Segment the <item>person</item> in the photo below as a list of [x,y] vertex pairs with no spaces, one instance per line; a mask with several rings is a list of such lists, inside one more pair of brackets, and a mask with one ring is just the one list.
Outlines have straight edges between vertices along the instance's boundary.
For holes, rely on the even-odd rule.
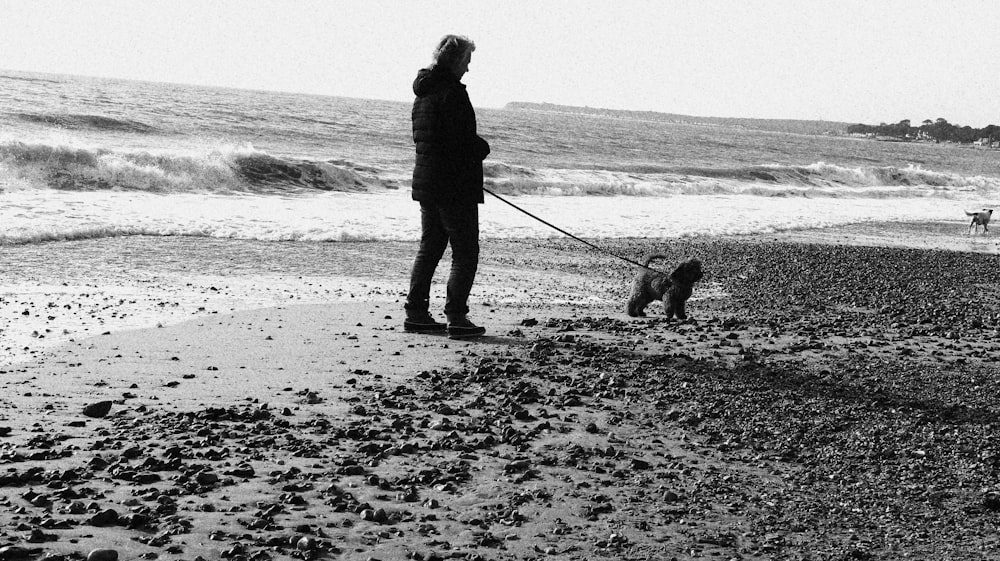
[[[412,131],[416,154],[412,180],[412,199],[420,203],[421,239],[411,272],[410,287],[404,307],[406,314],[404,329],[410,332],[447,332],[449,337],[459,339],[485,335],[485,330],[468,319],[468,300],[478,267],[479,253],[479,205],[483,203],[483,161],[490,152],[489,144],[478,135],[475,113],[462,78],[468,71],[475,44],[465,36],[445,35],[434,51],[432,65],[419,71],[413,85],[415,99],[412,109]],[[436,321],[429,311],[429,296],[434,272],[449,242],[452,250],[451,270],[447,283],[445,307],[446,324]]]

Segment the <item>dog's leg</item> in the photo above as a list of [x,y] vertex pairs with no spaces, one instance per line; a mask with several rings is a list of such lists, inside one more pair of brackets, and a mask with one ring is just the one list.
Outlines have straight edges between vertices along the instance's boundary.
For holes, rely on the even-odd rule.
[[685,307],[685,301],[681,300],[674,302],[672,298],[666,296],[663,300],[664,308],[665,313],[669,319],[673,319],[675,317],[678,319],[683,320],[687,318]]
[[627,312],[630,317],[645,317],[644,309],[648,303],[642,294],[637,295],[635,293],[629,300],[627,304]]

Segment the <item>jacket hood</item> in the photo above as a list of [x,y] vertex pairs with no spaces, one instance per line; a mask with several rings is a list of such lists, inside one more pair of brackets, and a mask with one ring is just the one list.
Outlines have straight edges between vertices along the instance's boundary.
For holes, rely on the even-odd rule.
[[433,67],[419,70],[416,78],[413,83],[413,91],[415,95],[420,96],[426,95],[435,91],[460,83],[458,79],[455,75],[441,67]]

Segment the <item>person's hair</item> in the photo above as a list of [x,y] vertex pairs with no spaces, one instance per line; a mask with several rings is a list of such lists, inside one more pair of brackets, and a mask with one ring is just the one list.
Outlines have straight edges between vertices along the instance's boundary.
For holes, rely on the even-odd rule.
[[457,35],[446,35],[439,42],[433,54],[433,61],[432,66],[442,65],[448,68],[452,67],[456,64],[468,53],[473,52],[476,48],[474,42],[466,37]]

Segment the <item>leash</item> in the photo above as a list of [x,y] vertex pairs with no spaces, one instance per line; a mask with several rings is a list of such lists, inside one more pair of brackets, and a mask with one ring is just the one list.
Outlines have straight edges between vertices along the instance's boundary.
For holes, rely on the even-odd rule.
[[573,234],[561,228],[550,223],[500,196],[487,188],[483,187],[484,191],[504,203],[549,227],[577,241],[586,245],[600,253],[610,256],[644,269],[663,274],[669,274],[663,271],[653,268],[626,257],[607,250],[592,243],[580,238]]

